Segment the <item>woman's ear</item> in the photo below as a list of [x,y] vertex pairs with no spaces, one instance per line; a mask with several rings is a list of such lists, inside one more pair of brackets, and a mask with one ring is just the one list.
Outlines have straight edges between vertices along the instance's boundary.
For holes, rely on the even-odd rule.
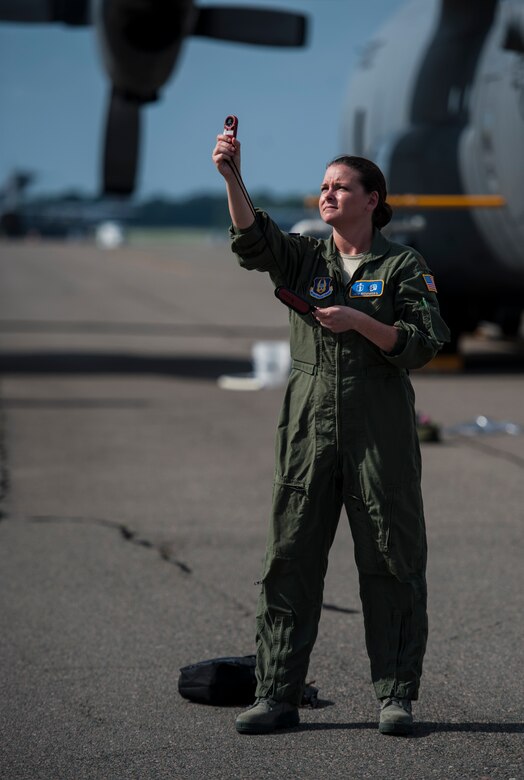
[[369,201],[368,201],[370,208],[370,210],[374,210],[378,204],[379,202],[379,196],[377,191],[372,191],[369,195]]

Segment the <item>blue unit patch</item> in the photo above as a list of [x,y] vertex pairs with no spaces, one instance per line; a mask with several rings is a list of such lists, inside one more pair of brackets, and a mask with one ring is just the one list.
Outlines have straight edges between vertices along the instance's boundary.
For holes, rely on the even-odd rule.
[[323,299],[327,297],[333,293],[333,280],[329,277],[315,277],[309,291],[311,296],[317,299]]
[[384,286],[384,280],[358,280],[352,284],[348,295],[352,298],[359,297],[378,297],[383,294]]

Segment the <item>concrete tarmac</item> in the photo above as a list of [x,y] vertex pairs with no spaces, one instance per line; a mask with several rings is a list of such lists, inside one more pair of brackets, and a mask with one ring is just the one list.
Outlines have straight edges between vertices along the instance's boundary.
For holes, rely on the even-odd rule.
[[[331,556],[319,635],[309,673],[319,690],[321,707],[302,710],[298,729],[261,737],[238,736],[233,726],[237,708],[194,705],[178,696],[179,667],[210,657],[252,654],[255,610],[271,495],[274,431],[284,389],[230,392],[217,386],[219,375],[249,372],[254,342],[287,338],[287,313],[263,275],[239,270],[226,244],[179,244],[169,247],[131,247],[105,252],[85,243],[0,243],[0,461],[0,779],[5,780],[263,780],[267,778],[507,780],[524,778],[524,701],[522,684],[524,493],[524,436],[497,435],[468,437],[448,431],[440,444],[423,444],[424,493],[429,539],[430,634],[415,732],[411,738],[383,737],[377,731],[378,710],[371,687],[350,533],[343,514]],[[446,429],[479,416],[524,424],[524,360],[522,344],[467,341],[465,370],[456,376],[414,372],[417,407]]]

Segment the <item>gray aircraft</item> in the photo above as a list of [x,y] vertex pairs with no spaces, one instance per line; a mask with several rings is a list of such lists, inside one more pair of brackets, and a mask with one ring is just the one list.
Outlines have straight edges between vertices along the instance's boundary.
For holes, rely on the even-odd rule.
[[171,76],[185,38],[191,35],[251,44],[278,46],[304,46],[306,31],[306,18],[300,14],[259,8],[235,6],[195,6],[192,0],[0,0],[0,20],[13,22],[56,23],[77,26],[93,24],[103,61],[111,86],[106,128],[103,167],[103,193],[109,195],[129,195],[134,191],[139,152],[140,110],[143,105],[158,100],[159,91]]
[[524,0],[409,0],[365,47],[350,85],[343,125],[343,149],[376,160],[386,175],[391,202],[395,209],[394,235],[421,251],[436,275],[442,308],[455,336],[475,328],[481,319],[498,323],[508,336],[517,332],[524,304]]

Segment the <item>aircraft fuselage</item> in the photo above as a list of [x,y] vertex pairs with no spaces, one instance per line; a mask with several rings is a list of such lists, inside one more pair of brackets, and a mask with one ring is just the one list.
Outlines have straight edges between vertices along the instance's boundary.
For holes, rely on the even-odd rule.
[[395,210],[394,236],[420,250],[436,275],[443,308],[455,332],[473,329],[480,319],[497,320],[508,333],[517,329],[524,300],[524,99],[524,1],[514,0],[501,4],[494,0],[463,1],[451,0],[412,0],[384,27],[366,49],[350,86],[349,105],[344,124],[344,147],[352,153],[375,159],[386,175],[390,194],[489,195],[496,204],[481,208],[401,208]]

